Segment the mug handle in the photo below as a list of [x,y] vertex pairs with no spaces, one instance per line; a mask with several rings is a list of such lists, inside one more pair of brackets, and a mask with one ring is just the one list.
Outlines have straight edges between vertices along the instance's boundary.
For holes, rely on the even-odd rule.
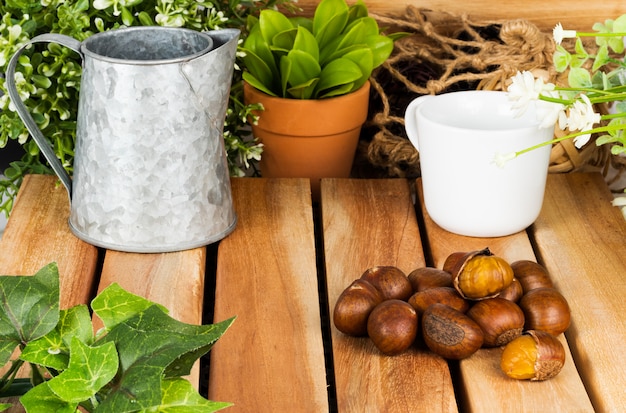
[[420,105],[425,101],[435,96],[432,95],[423,95],[414,99],[407,107],[404,118],[405,122],[405,129],[409,139],[415,148],[419,151],[418,143],[417,124],[416,112]]
[[70,177],[57,157],[51,144],[44,136],[21,99],[15,83],[15,71],[19,57],[23,53],[26,48],[35,43],[49,42],[53,42],[69,48],[79,54],[83,58],[80,48],[81,43],[77,40],[71,37],[60,34],[43,34],[33,38],[19,48],[11,58],[7,67],[5,82],[9,96],[16,108],[18,114],[24,123],[27,129],[44,155],[49,164],[67,189],[70,200],[71,200],[72,182]]

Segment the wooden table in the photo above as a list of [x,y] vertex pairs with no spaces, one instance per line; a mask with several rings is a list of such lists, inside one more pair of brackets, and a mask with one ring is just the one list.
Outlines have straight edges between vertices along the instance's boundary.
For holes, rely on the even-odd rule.
[[[502,238],[480,239],[452,235],[437,227],[413,200],[420,195],[419,183],[398,179],[376,180],[331,179],[322,181],[321,204],[311,204],[308,180],[296,179],[235,178],[232,183],[235,206],[239,219],[236,230],[218,244],[187,251],[161,254],[136,254],[100,250],[77,239],[67,229],[68,203],[66,190],[50,176],[30,176],[25,179],[0,245],[0,274],[31,274],[51,261],[57,261],[61,275],[62,307],[89,301],[97,292],[115,280],[129,290],[167,306],[175,318],[191,323],[208,323],[237,315],[236,321],[210,353],[208,380],[198,368],[190,379],[208,392],[209,399],[234,402],[229,412],[554,412],[623,412],[626,405],[626,321],[626,223],[618,209],[610,205],[611,196],[600,175],[592,174],[550,175],[543,210],[535,224],[525,232]],[[547,267],[558,289],[565,295],[572,309],[572,325],[561,339],[568,345],[566,366],[556,378],[543,382],[514,381],[506,378],[498,369],[500,349],[482,350],[466,360],[450,363],[418,347],[396,357],[381,356],[368,339],[343,336],[328,320],[338,294],[367,268],[377,265],[395,265],[407,273],[425,264],[440,267],[451,252],[486,248],[508,260],[536,259]]]

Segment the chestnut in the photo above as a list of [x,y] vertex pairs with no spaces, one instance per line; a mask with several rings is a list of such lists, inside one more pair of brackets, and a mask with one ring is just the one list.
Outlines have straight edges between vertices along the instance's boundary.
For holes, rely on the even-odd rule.
[[553,284],[545,267],[531,260],[521,260],[510,263],[514,273],[514,277],[520,282],[524,293],[526,293],[536,288],[554,288]]
[[564,296],[558,290],[551,288],[541,287],[543,288],[536,288],[524,294],[519,303],[520,308],[523,310],[525,317],[525,330],[539,330],[547,332],[554,335],[558,335],[566,331],[570,324],[571,318],[571,314],[569,306]]
[[479,325],[465,314],[444,304],[437,303],[429,306],[422,315],[422,333],[425,343],[430,350],[439,355],[447,359],[453,359],[458,360],[468,357],[476,352],[483,345],[483,333]]
[[458,291],[451,287],[436,287],[416,292],[409,298],[408,302],[420,315],[431,305],[437,303],[445,304],[455,309],[464,313],[469,309],[469,302],[462,297],[458,292]]
[[503,298],[516,303],[520,300],[523,295],[523,289],[520,282],[515,278],[514,278],[510,285],[500,292],[497,297]]
[[449,272],[433,267],[421,267],[423,268],[418,268],[409,273],[408,278],[412,286],[414,292],[422,291],[430,288],[443,287],[452,287],[452,276]]
[[497,297],[479,301],[472,306],[466,314],[477,323],[481,328],[484,334],[483,347],[496,347],[504,345],[516,338],[520,336],[523,330],[525,321],[524,314],[520,307],[515,303],[509,300]]
[[507,261],[494,255],[486,248],[482,250],[468,252],[456,259],[451,269],[451,273],[453,277],[453,285],[463,297],[474,300],[478,300],[497,296],[503,290],[511,284],[514,278],[513,271]]
[[336,328],[343,333],[352,336],[365,336],[367,333],[367,321],[370,314],[375,307],[383,301],[382,295],[375,287],[365,280],[357,279],[352,283],[341,293],[336,302],[333,314],[333,321]]
[[412,286],[405,273],[398,268],[393,266],[376,266],[368,269],[362,274],[360,278],[367,281],[380,291],[384,299],[392,299],[407,300],[413,292]]
[[553,335],[546,332],[540,331],[529,330],[519,337],[507,344],[504,349],[501,356],[500,366],[503,372],[509,377],[520,380],[524,380],[539,381],[549,379],[557,375],[561,370],[565,361],[565,350],[561,342]]
[[368,318],[367,327],[367,331],[368,335],[374,344],[383,354],[390,355],[396,355],[408,349],[413,343],[417,335],[418,329],[418,317],[416,311],[406,301],[394,299],[384,301],[375,307]]

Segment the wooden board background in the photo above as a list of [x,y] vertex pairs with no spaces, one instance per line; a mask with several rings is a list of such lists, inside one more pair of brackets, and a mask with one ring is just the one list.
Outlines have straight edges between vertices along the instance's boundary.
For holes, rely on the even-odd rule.
[[[474,21],[485,21],[519,19],[525,19],[531,21],[543,30],[550,31],[559,21],[566,29],[589,31],[595,22],[603,22],[607,19],[614,19],[626,12],[626,2],[618,0],[606,0],[600,3],[594,3],[582,0],[562,1],[564,0],[548,1],[543,0],[507,1],[479,0],[471,2],[466,2],[450,0],[364,0],[371,14],[396,15],[403,12],[408,5],[420,8],[447,12],[459,15],[464,14]],[[312,14],[319,0],[299,0],[298,4],[306,15]],[[354,4],[355,0],[348,0],[348,4]]]

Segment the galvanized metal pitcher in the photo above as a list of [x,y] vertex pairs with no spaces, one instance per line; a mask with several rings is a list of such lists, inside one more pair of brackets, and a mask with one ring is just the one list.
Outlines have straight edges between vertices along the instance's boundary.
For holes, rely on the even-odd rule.
[[[167,252],[203,246],[223,238],[233,230],[236,222],[223,139],[223,127],[231,83],[239,30],[231,29],[202,32],[177,28],[149,27],[131,27],[96,34],[81,42],[65,35],[47,34],[35,37],[11,57],[6,74],[7,89],[18,113],[70,195],[70,228],[76,236],[96,246],[131,252]],[[79,52],[83,63],[77,120],[77,135],[73,178],[69,177],[18,95],[13,79],[18,57],[31,43],[54,42]]]

